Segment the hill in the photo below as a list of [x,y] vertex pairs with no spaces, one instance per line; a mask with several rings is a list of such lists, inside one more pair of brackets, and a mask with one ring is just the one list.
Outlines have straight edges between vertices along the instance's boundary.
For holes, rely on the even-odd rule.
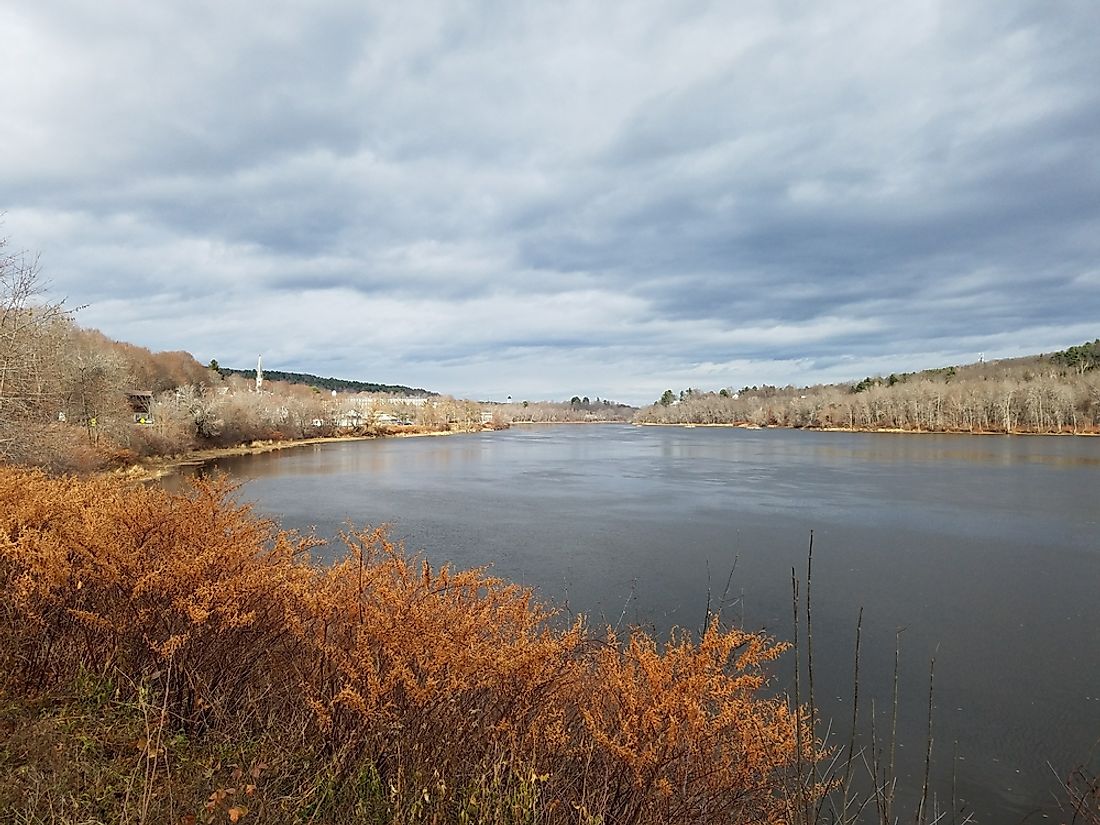
[[801,387],[747,386],[739,390],[724,387],[716,392],[689,388],[676,395],[671,389],[634,418],[638,423],[715,424],[831,429],[942,432],[1100,433],[1100,339],[1053,353],[867,377],[855,382]]
[[[413,388],[402,385],[393,385],[318,376],[312,374],[265,369],[263,373],[265,380],[280,381],[292,384],[303,384],[321,389],[354,392],[371,392],[420,397],[431,397],[439,394],[422,388]],[[255,369],[238,369],[218,367],[218,371],[222,376],[235,375],[255,379]]]

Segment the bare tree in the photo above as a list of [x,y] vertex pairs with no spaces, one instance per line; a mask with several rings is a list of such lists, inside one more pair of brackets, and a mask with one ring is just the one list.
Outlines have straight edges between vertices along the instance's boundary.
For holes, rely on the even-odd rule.
[[106,425],[115,429],[129,424],[129,408],[127,402],[127,391],[131,383],[131,375],[126,359],[108,342],[104,345],[80,336],[71,336],[67,343],[63,367],[63,396],[67,417],[71,423],[78,423],[84,427],[90,443],[98,443],[100,434]]
[[37,257],[23,252],[9,253],[5,239],[0,239],[0,458],[16,462],[29,453],[32,443],[57,416],[60,391],[60,362],[66,334],[71,327],[71,320],[62,302],[49,302],[42,299],[44,289]]

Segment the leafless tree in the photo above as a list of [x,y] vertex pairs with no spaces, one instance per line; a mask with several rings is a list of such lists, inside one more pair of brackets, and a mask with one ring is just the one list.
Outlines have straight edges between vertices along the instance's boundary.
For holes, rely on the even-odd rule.
[[11,461],[22,461],[31,451],[33,441],[40,437],[59,413],[60,367],[65,337],[71,326],[71,319],[62,302],[50,302],[43,299],[44,285],[41,278],[38,258],[23,252],[8,252],[6,240],[0,238],[0,458]]
[[856,384],[801,387],[747,387],[737,393],[686,391],[680,400],[668,404],[659,401],[639,412],[635,420],[645,423],[704,424],[946,432],[1009,432],[1047,433],[1100,431],[1100,369],[1080,370],[1073,364],[1065,365],[1049,355],[1001,362],[991,362],[860,381]]

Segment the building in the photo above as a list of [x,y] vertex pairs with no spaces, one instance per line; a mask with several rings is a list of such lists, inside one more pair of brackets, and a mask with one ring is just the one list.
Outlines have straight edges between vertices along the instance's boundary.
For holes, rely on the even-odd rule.
[[152,413],[153,395],[152,391],[131,391],[127,393],[127,398],[132,414],[134,423],[142,425],[152,425],[154,422]]

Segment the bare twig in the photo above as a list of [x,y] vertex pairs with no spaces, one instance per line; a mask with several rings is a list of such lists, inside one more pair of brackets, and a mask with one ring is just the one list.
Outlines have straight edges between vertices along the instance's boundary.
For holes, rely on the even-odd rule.
[[809,806],[805,787],[803,761],[803,748],[804,734],[802,722],[802,714],[800,680],[801,660],[798,629],[800,608],[799,588],[795,570],[792,566],[791,574],[793,625],[793,647],[795,656],[794,689],[795,728],[796,736],[796,778],[798,790],[797,800],[802,809],[803,823],[810,823]]
[[853,693],[851,728],[843,784],[843,796],[842,813],[846,817],[850,804],[849,797],[852,778],[851,770],[855,755],[855,744],[858,719],[859,689],[859,671],[863,607],[860,607],[857,622],[854,658]]
[[921,825],[923,819],[928,797],[930,769],[933,743],[933,709],[934,687],[934,672],[935,656],[930,659],[927,730],[927,741],[921,798],[917,810],[916,821],[917,825]]

